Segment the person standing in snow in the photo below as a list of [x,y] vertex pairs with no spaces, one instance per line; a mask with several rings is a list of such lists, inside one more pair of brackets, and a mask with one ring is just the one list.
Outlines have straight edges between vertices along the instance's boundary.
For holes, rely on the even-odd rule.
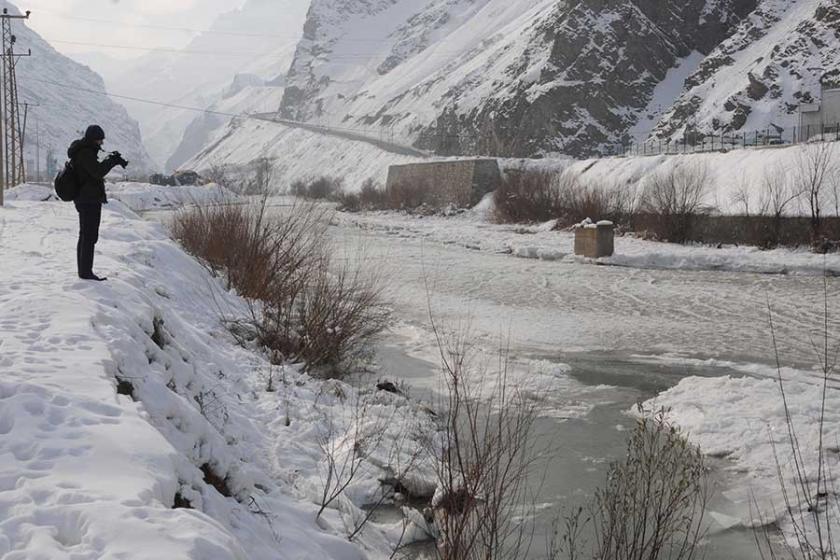
[[86,280],[104,281],[106,278],[99,277],[93,273],[93,266],[95,246],[98,241],[102,204],[107,203],[104,178],[115,166],[119,165],[125,168],[128,164],[118,152],[113,152],[104,161],[99,161],[99,154],[105,139],[104,129],[97,125],[92,125],[87,128],[84,138],[74,141],[70,146],[67,153],[75,171],[80,189],[74,203],[79,216],[80,227],[77,248],[77,264],[79,277]]

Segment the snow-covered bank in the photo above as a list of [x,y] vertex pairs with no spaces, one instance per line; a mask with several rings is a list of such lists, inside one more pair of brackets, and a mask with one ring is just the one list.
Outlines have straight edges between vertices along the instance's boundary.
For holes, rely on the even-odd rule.
[[[756,213],[767,200],[767,180],[785,177],[792,182],[800,167],[803,151],[815,149],[814,145],[741,149],[736,148],[729,151],[694,154],[594,158],[582,160],[562,159],[528,160],[503,160],[503,167],[510,168],[541,169],[556,172],[567,171],[579,178],[583,183],[625,189],[637,196],[641,194],[649,177],[658,173],[666,173],[678,166],[695,166],[704,168],[708,173],[709,189],[702,203],[722,214]],[[827,181],[823,193],[824,215],[834,215],[837,186]],[[807,197],[803,197],[786,207],[785,215],[808,215]],[[830,142],[832,165],[840,170],[840,142]]]
[[[338,508],[328,510],[320,525],[315,520],[324,465],[319,439],[341,451],[354,430],[382,429],[383,445],[390,451],[398,440],[409,442],[427,417],[402,397],[380,392],[360,392],[340,382],[314,380],[292,368],[272,369],[260,355],[238,346],[222,324],[220,314],[236,316],[244,304],[168,238],[162,226],[141,220],[117,199],[105,208],[96,269],[110,278],[101,285],[76,279],[74,257],[77,217],[71,204],[10,200],[0,213],[0,351],[0,554],[7,558],[138,558],[178,560],[308,558],[362,559],[366,554],[346,540],[346,528],[358,506],[381,492],[377,480],[388,474],[389,456],[373,448],[360,476]],[[400,529],[376,526],[361,536],[370,558],[387,557]],[[366,402],[367,417],[358,416],[357,400]],[[270,377],[277,392],[265,391]]]
[[[778,518],[787,532],[791,530],[786,514],[784,498],[778,476],[777,461],[781,468],[792,500],[801,499],[795,492],[796,474],[780,388],[777,379],[746,377],[697,378],[692,377],[644,404],[647,410],[668,409],[667,418],[681,427],[691,441],[700,446],[704,454],[722,459],[743,485],[739,490],[729,490],[728,497],[741,506],[741,523],[749,525]],[[786,369],[782,373],[792,421],[795,429],[806,475],[813,485],[817,472],[822,389],[813,372]],[[833,488],[840,476],[836,446],[840,438],[840,392],[833,388],[828,390],[826,397],[824,442],[826,450],[828,488]],[[834,532],[840,530],[840,519],[834,519]],[[830,506],[836,513],[836,503]]]
[[[489,223],[484,211],[476,210],[452,217],[423,217],[390,212],[339,214],[338,219],[345,224],[398,237],[420,239],[442,244],[460,246],[470,250],[508,254],[522,258],[569,262],[587,262],[574,255],[574,233],[553,230],[553,222],[537,226],[500,225]],[[763,250],[753,247],[726,247],[718,248],[701,245],[681,245],[648,241],[628,236],[616,238],[616,252],[613,257],[597,259],[596,264],[648,269],[729,271],[770,274],[819,275],[825,273],[840,277],[840,254],[820,255],[812,253],[805,249],[787,249]]]
[[215,184],[196,186],[163,186],[144,183],[128,182],[109,185],[108,190],[109,196],[122,202],[136,212],[173,209],[188,205],[213,204],[237,199],[237,195],[226,188]]
[[[225,188],[214,184],[199,186],[162,186],[145,183],[129,182],[109,183],[106,188],[109,198],[122,202],[132,210],[136,212],[143,212],[151,210],[168,210],[196,204],[210,204],[227,201],[235,200],[238,195]],[[51,187],[40,185],[25,184],[12,188],[6,192],[6,198],[11,201],[40,201],[57,200]]]

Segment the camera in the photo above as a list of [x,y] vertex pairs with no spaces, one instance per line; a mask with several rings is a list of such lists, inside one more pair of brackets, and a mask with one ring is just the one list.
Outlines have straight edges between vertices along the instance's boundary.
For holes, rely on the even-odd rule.
[[129,162],[123,158],[119,151],[115,151],[110,153],[110,158],[116,161],[116,163],[124,169],[128,166]]

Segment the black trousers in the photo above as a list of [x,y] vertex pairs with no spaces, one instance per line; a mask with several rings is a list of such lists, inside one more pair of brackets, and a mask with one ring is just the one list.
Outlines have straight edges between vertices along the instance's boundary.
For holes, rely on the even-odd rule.
[[79,215],[79,237],[77,245],[77,263],[78,273],[80,277],[89,276],[93,274],[93,267],[95,246],[98,241],[102,207],[102,203],[80,203],[76,202],[75,206]]

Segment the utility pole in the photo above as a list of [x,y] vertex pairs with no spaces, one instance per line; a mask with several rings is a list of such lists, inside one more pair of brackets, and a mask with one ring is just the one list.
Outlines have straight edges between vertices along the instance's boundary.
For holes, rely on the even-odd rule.
[[26,54],[15,53],[14,48],[16,37],[12,32],[11,24],[13,20],[20,20],[29,19],[31,11],[26,11],[24,15],[11,15],[5,7],[0,17],[0,39],[2,39],[2,71],[0,77],[2,81],[0,105],[0,125],[2,129],[0,136],[0,205],[3,205],[3,192],[6,187],[14,186],[20,178],[23,172],[23,138],[19,114],[16,70],[16,64],[20,57],[31,56],[31,50]]
[[26,182],[26,171],[24,153],[24,148],[26,144],[26,135],[29,110],[30,107],[35,108],[40,107],[40,104],[27,102],[23,102],[23,118],[18,132],[20,149],[19,168],[18,178],[20,182]]
[[41,182],[41,164],[40,160],[41,156],[40,149],[41,148],[40,141],[40,131],[39,120],[36,112],[35,119],[35,147],[36,151],[35,162],[35,182]]

